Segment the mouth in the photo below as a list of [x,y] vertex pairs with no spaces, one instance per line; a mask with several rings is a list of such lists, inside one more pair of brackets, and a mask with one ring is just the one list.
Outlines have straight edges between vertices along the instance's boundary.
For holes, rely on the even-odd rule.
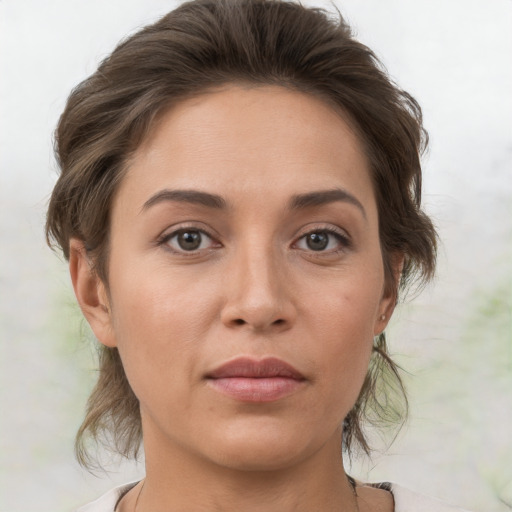
[[260,360],[245,357],[241,357],[228,362],[219,367],[206,375],[207,384],[215,390],[236,400],[244,402],[272,402],[287,397],[302,388],[306,381],[305,377],[291,365],[277,358],[267,358]]

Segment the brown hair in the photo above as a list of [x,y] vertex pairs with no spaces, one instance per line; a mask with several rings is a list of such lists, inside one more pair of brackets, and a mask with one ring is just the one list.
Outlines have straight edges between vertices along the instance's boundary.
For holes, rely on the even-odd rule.
[[[108,285],[109,208],[129,158],[145,138],[161,113],[180,100],[231,82],[279,85],[322,97],[349,118],[365,144],[378,204],[380,237],[387,284],[398,295],[392,270],[392,257],[397,253],[406,256],[399,284],[402,290],[414,279],[425,282],[432,277],[435,265],[436,233],[431,221],[421,210],[421,175],[420,156],[427,143],[419,105],[411,96],[392,83],[373,53],[353,38],[350,29],[340,15],[332,16],[323,10],[304,7],[296,3],[276,0],[196,0],[183,4],[152,25],[144,28],[121,43],[93,74],[72,91],[56,131],[56,152],[61,171],[49,203],[46,230],[49,243],[60,247],[68,259],[71,236],[83,240],[100,278]],[[112,441],[116,450],[126,456],[136,455],[142,439],[138,402],[126,378],[117,349],[100,346],[99,379],[88,401],[86,416],[77,436],[76,450],[79,460],[86,465],[91,461],[84,443],[87,435],[98,441],[106,436]],[[365,421],[376,423],[405,418],[407,401],[397,367],[388,355],[385,337],[382,333],[374,342],[374,351],[367,376],[356,404],[344,421],[344,446],[350,452],[356,442],[368,453],[370,449],[363,433]],[[402,409],[390,406],[397,391],[401,397]]]

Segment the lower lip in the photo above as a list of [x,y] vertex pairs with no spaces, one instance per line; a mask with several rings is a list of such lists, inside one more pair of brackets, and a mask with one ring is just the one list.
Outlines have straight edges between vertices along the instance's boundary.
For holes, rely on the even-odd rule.
[[303,386],[303,381],[284,377],[260,378],[232,377],[230,378],[209,379],[208,382],[211,387],[224,394],[240,401],[259,403],[276,401],[292,394]]

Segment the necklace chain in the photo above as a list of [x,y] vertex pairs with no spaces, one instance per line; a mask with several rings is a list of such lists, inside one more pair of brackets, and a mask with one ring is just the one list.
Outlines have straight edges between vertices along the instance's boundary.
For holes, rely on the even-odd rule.
[[138,492],[134,507],[134,512],[137,512],[138,505],[141,494],[144,487],[145,483],[146,480],[144,479],[140,488],[139,492]]

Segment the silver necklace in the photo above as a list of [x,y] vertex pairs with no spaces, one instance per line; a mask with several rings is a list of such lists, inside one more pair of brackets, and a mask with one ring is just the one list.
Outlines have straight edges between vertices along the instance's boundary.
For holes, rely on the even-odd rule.
[[134,512],[137,512],[138,505],[141,494],[145,484],[145,478],[144,481],[143,481],[140,489],[137,495],[137,496],[134,507]]

